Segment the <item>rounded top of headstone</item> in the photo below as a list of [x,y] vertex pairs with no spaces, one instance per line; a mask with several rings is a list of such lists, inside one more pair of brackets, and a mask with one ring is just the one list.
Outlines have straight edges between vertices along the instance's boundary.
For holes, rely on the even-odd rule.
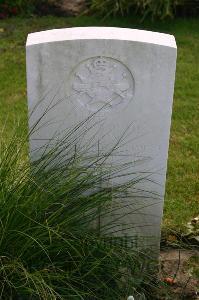
[[174,36],[168,34],[149,31],[133,29],[126,28],[108,27],[74,27],[72,28],[56,29],[38,32],[32,33],[28,35],[26,46],[29,46],[37,44],[54,42],[72,40],[98,40],[102,39],[130,41],[138,42],[147,43],[176,48],[176,44]]

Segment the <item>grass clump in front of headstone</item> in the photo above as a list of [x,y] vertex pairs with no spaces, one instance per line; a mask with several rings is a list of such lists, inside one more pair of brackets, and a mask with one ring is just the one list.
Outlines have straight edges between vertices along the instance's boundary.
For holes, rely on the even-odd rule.
[[[107,233],[110,228],[114,229],[114,222],[99,222],[99,218],[105,218],[113,212],[112,198],[121,199],[121,205],[126,206],[125,199],[133,196],[130,191],[135,183],[143,179],[141,175],[122,184],[113,185],[111,188],[107,186],[107,182],[121,174],[121,170],[128,170],[127,166],[109,166],[107,158],[111,156],[112,150],[108,153],[88,157],[81,150],[77,150],[76,141],[83,127],[81,124],[71,130],[49,150],[45,150],[40,158],[31,163],[28,158],[24,157],[27,147],[27,140],[15,129],[11,138],[5,142],[2,138],[0,144],[0,244],[0,298],[4,300],[11,299],[102,299],[126,299],[130,295],[146,295],[146,299],[150,299],[153,276],[148,270],[155,266],[150,252],[145,253],[132,246],[133,237],[129,237],[124,243],[121,238]],[[118,225],[114,231],[118,230]]]

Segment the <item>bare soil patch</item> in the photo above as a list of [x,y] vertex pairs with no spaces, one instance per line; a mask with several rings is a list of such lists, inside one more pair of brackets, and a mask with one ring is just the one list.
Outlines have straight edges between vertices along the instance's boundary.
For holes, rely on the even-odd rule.
[[182,250],[170,249],[168,250],[161,251],[160,258],[160,279],[163,283],[160,288],[158,299],[165,300],[174,299],[172,300],[183,299],[199,299],[199,250]]

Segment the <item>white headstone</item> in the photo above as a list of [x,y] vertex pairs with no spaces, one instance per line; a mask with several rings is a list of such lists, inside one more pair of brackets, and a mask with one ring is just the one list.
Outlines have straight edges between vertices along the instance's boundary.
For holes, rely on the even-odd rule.
[[[27,76],[29,112],[39,103],[38,107],[30,117],[29,121],[30,127],[43,115],[45,110],[62,99],[59,104],[49,111],[41,121],[49,126],[43,126],[31,136],[30,144],[31,156],[34,157],[34,152],[55,135],[85,119],[92,113],[102,108],[96,115],[96,120],[101,121],[97,139],[103,139],[103,149],[108,149],[117,142],[128,127],[126,141],[115,158],[115,162],[131,161],[135,172],[150,172],[150,181],[143,181],[139,187],[138,196],[134,201],[134,213],[128,215],[128,208],[124,223],[123,235],[132,235],[132,230],[128,225],[134,224],[134,230],[138,235],[151,236],[159,238],[163,207],[171,117],[176,63],[176,44],[173,36],[161,33],[123,28],[89,27],[79,28],[59,29],[29,34],[27,41]],[[141,190],[151,191],[151,196],[142,203],[141,195]],[[154,200],[154,193],[161,195],[160,200]]]

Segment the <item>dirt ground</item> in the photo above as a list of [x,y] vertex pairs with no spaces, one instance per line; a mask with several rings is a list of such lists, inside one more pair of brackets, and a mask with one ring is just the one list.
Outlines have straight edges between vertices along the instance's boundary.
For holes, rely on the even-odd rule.
[[195,299],[199,299],[199,250],[178,250],[170,249],[168,250],[161,251],[160,258],[160,280],[163,282],[159,290],[160,290],[159,299],[162,300]]

